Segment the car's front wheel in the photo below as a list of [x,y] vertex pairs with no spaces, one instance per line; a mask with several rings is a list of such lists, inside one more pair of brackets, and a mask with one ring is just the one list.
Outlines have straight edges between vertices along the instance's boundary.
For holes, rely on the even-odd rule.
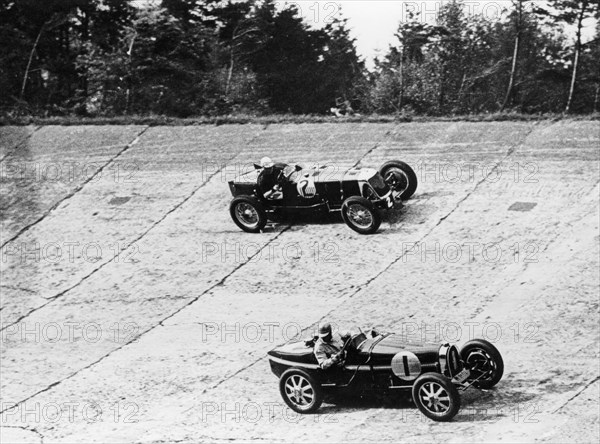
[[465,343],[460,352],[461,358],[471,373],[469,380],[473,381],[473,385],[478,388],[488,389],[497,384],[502,378],[504,369],[504,365],[502,357],[500,353],[494,345],[487,341],[482,339],[475,339]]
[[379,171],[384,180],[393,191],[399,196],[401,200],[407,200],[413,195],[417,188],[418,183],[416,174],[410,166],[404,162],[396,160],[384,163],[379,169]]
[[414,402],[420,411],[426,416],[436,421],[449,421],[457,414],[460,408],[460,396],[458,391],[449,378],[437,373],[426,373],[417,378],[412,389],[412,397]]
[[344,222],[353,230],[361,234],[370,234],[375,233],[381,224],[381,216],[377,209],[374,206],[371,201],[363,197],[353,196],[345,200],[342,205],[341,211]]
[[289,369],[281,375],[279,386],[281,395],[286,404],[294,411],[300,413],[311,413],[317,410],[320,406],[323,400],[323,395],[321,387],[315,379],[305,371],[298,369]]
[[261,203],[254,196],[238,196],[233,199],[230,205],[230,214],[236,225],[246,232],[257,233],[264,228],[267,222],[267,215]]

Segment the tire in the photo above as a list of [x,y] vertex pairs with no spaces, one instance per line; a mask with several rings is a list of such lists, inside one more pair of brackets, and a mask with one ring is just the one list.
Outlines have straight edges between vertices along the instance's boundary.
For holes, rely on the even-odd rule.
[[404,162],[395,160],[386,162],[379,168],[379,172],[384,179],[385,182],[394,190],[401,191],[400,198],[402,200],[407,200],[414,194],[417,188],[418,184],[417,176],[413,169],[407,164]]
[[380,226],[382,221],[381,216],[377,209],[373,206],[372,202],[363,197],[357,196],[353,196],[345,200],[342,205],[341,210],[342,217],[345,223],[353,230],[361,234],[371,234],[376,232]]
[[449,421],[457,414],[460,408],[461,400],[458,391],[449,378],[437,373],[426,373],[417,378],[412,389],[412,397],[414,402],[418,408],[424,415],[433,420],[442,422]]
[[260,203],[258,199],[252,196],[238,196],[233,199],[230,205],[230,214],[236,225],[244,231],[251,233],[258,233],[264,228],[267,222],[267,216],[262,204]]
[[488,389],[496,385],[502,378],[504,369],[504,365],[502,357],[500,353],[494,345],[487,341],[482,339],[475,339],[464,344],[460,351],[461,357],[467,368],[471,371],[473,378],[468,379],[472,380],[480,377],[473,385],[478,388]]
[[293,410],[298,413],[306,414],[315,412],[321,405],[323,401],[323,392],[319,383],[305,371],[298,369],[289,369],[283,373],[280,379],[279,386],[280,394],[287,405]]

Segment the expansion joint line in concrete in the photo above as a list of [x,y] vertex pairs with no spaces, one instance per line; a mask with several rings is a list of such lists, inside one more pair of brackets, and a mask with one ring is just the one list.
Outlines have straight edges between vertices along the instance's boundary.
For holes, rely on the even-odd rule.
[[422,243],[424,239],[425,239],[449,217],[456,212],[465,201],[476,192],[480,185],[484,183],[500,166],[504,162],[515,152],[516,148],[524,142],[534,129],[535,124],[534,124],[520,142],[509,147],[505,155],[495,164],[493,168],[489,170],[487,174],[478,181],[475,185],[464,197],[460,199],[452,209],[438,220],[436,224],[423,235],[419,240],[414,243],[413,247],[403,252],[379,272],[369,279],[363,284],[357,287],[356,291],[351,296],[351,297],[370,285],[374,281],[386,272],[400,260],[404,257],[404,255]]
[[22,146],[27,143],[36,132],[42,128],[42,126],[36,126],[31,133],[26,136],[23,140],[16,144],[13,148],[8,150],[6,154],[1,158],[0,159],[0,163],[10,156],[15,152]]
[[[490,177],[501,164],[506,161],[527,138],[533,131],[537,121],[523,137],[522,141],[509,147],[505,155],[494,166],[485,177],[478,181],[471,191],[464,197],[445,215],[441,217],[435,225],[422,236],[419,240],[414,243],[415,246],[419,245],[426,238],[445,220],[456,211],[463,202],[476,191],[477,188]],[[302,330],[302,333],[313,331],[318,324],[329,317],[350,299],[368,287],[374,281],[382,275],[401,259],[411,249],[407,249],[382,270],[367,280],[364,284],[357,286],[355,290],[350,293],[343,301],[311,325]],[[215,387],[243,371],[255,365],[265,358],[261,357],[256,360],[235,373],[216,384]],[[378,146],[375,146],[369,151],[371,152]]]
[[33,290],[21,287],[12,286],[10,285],[0,284],[0,288],[5,288],[18,291],[21,291],[32,294],[37,294],[37,292]]
[[37,435],[40,440],[40,443],[43,443],[44,437],[36,428],[28,428],[24,426],[23,426],[2,425],[1,424],[0,428],[8,428],[17,429],[33,433]]
[[128,144],[106,162],[92,175],[84,181],[71,192],[53,205],[38,218],[33,222],[23,227],[7,241],[3,242],[0,248],[4,248],[9,243],[14,241],[23,234],[42,221],[55,210],[65,202],[72,198],[88,184],[101,174],[106,168],[138,142],[139,138],[151,127],[147,126],[141,131],[137,135],[133,141]]
[[[95,361],[80,369],[68,375],[64,378],[51,384],[45,388],[37,392],[9,407],[0,411],[0,415],[6,411],[14,408],[42,393],[46,392],[54,387],[101,362],[112,354],[133,343],[138,341],[142,336],[160,326],[164,326],[163,323],[194,303],[202,297],[210,292],[215,288],[224,284],[226,280],[241,268],[250,262],[256,256],[262,254],[262,251],[292,226],[288,225],[278,233],[254,254],[249,257],[246,261],[240,264],[227,274],[223,278],[187,303],[164,318],[131,340],[112,350]],[[237,157],[238,153],[236,153],[223,164],[223,167],[216,171],[211,175],[187,197],[168,212],[164,216],[141,235],[126,246],[128,247],[138,241],[180,207],[191,198],[215,176],[221,172],[225,165]],[[44,307],[80,284],[108,263],[109,262],[105,262],[73,286],[56,295],[43,305],[32,310],[13,323],[3,327],[0,331],[5,329],[22,321],[23,318]],[[260,135],[256,135],[246,143],[250,144]]]
[[600,376],[597,376],[589,382],[579,390],[572,396],[566,401],[557,408],[551,412],[553,414],[558,412],[562,409],[569,403],[575,399],[589,387],[600,379]]
[[[76,288],[112,261],[109,260],[101,264],[86,275],[81,278],[78,282],[73,285],[50,297],[46,298],[47,302],[39,306],[32,309],[10,324],[4,325],[0,328],[0,332],[17,324],[27,317],[39,310],[45,307],[54,301],[60,298],[70,291]],[[158,220],[151,225],[151,226],[130,242],[125,245],[123,251],[125,251],[137,242],[144,238],[147,234],[188,201],[215,176],[221,173],[224,167],[222,167],[212,174],[201,184],[197,187],[187,196],[168,211]],[[236,154],[226,161],[225,164],[232,161],[238,155]]]
[[291,227],[288,225],[267,242],[262,248],[258,250],[245,261],[237,266],[217,282],[185,304],[165,317],[155,324],[151,326],[138,335],[127,342],[112,350],[91,363],[73,372],[60,380],[53,383],[22,400],[0,411],[0,415],[7,411],[13,409],[39,395],[46,392],[86,370],[89,369],[130,344],[138,342],[143,336],[160,326],[164,326],[164,322],[173,317],[196,302],[205,295],[210,293],[217,287],[222,286],[227,280],[230,277],[240,269],[252,261],[255,256],[262,254],[263,250],[278,238]]
[[[139,236],[125,246],[124,251],[140,240],[160,223],[166,219],[171,214],[181,207],[186,202],[190,199],[215,176],[221,173],[224,167],[224,165],[232,161],[240,153],[238,152],[226,160],[226,161],[221,168],[212,174],[189,195],[176,205]],[[75,284],[53,296],[46,298],[47,302],[33,309],[21,316],[15,321],[9,324],[1,326],[0,332],[17,324],[35,312],[45,307],[55,300],[58,299],[68,292],[77,287],[110,262],[104,262]],[[260,136],[262,132],[269,126],[265,125],[262,129],[262,131],[254,135],[246,144],[250,144]],[[135,140],[127,146],[132,146],[149,127],[146,127],[143,131],[139,133]]]
[[364,159],[378,148],[379,148],[382,142],[391,134],[391,130],[387,130],[389,131],[386,131],[381,139],[361,156],[358,161],[354,162],[353,168],[356,168]]

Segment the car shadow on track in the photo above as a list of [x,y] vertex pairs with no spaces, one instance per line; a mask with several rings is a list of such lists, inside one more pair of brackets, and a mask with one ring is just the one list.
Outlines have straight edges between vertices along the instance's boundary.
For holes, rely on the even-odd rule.
[[[487,391],[469,390],[461,394],[461,408],[452,421],[461,423],[474,422],[495,422],[503,418],[510,418],[523,421],[529,418],[533,421],[538,410],[534,400],[536,396],[515,393],[511,395],[499,390],[492,389]],[[420,413],[412,400],[410,394],[405,393],[386,395],[350,395],[340,394],[327,396],[324,400],[325,404],[319,409],[319,413],[326,415],[373,409],[396,410],[402,419],[407,420],[414,417],[418,420],[432,421]]]
[[331,213],[326,213],[324,214],[291,214],[278,216],[276,220],[269,220],[262,232],[267,233],[272,233],[280,231],[286,226],[303,227],[313,225],[325,225],[344,224],[344,222],[339,214]]
[[342,412],[348,410],[359,410],[376,408],[379,409],[411,409],[415,408],[409,395],[404,395],[397,396],[389,395],[370,395],[372,394],[362,395],[339,394],[327,396],[324,400],[326,404],[319,409],[320,413],[327,413]]
[[[311,214],[310,213],[298,214],[291,214],[279,216],[275,221],[270,220],[262,232],[273,232],[280,231],[281,227],[289,225],[295,226],[324,225],[345,225],[340,212],[333,213]],[[382,224],[380,228],[377,232],[388,231],[390,228],[395,229],[408,219],[406,207],[396,207],[386,211],[382,211]]]

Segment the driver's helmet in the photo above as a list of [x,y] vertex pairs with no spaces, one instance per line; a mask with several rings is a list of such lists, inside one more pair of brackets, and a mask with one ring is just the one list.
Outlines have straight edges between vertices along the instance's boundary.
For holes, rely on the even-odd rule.
[[268,168],[273,167],[274,164],[270,157],[263,157],[260,162],[261,167],[264,168]]
[[327,322],[323,323],[319,326],[318,334],[319,338],[326,338],[331,336],[332,335],[332,331],[331,324]]

